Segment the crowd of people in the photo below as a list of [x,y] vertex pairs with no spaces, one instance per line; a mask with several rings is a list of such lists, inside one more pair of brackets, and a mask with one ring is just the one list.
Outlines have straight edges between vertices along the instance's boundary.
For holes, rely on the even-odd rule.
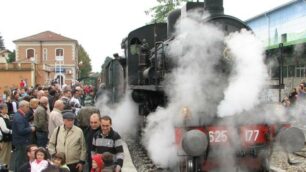
[[50,171],[63,172],[120,172],[122,167],[124,158],[122,142],[119,134],[112,129],[112,120],[109,116],[100,114],[100,110],[94,107],[94,90],[93,86],[77,83],[70,86],[66,85],[61,88],[58,83],[53,83],[49,86],[45,87],[38,85],[33,88],[28,88],[26,83],[22,80],[18,88],[6,90],[0,97],[0,130],[3,136],[0,142],[0,164],[7,164],[12,171],[17,172],[46,172]]
[[282,104],[286,107],[291,107],[295,105],[299,100],[304,100],[306,97],[306,82],[302,80],[297,86],[293,88],[289,95],[284,97],[282,100]]

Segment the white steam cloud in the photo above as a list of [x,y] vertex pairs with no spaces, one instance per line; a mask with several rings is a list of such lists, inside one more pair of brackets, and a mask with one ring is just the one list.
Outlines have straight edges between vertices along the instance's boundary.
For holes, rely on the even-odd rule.
[[[182,124],[182,114],[180,114],[182,107],[188,107],[191,111],[192,118],[197,126],[201,125],[217,115],[224,116],[233,115],[244,110],[248,110],[255,106],[258,102],[258,95],[264,85],[267,75],[266,68],[263,62],[263,46],[249,31],[241,31],[241,33],[235,33],[226,38],[224,32],[215,26],[201,21],[202,15],[192,13],[179,21],[176,27],[176,38],[169,43],[167,55],[171,57],[176,66],[172,73],[165,77],[165,84],[169,102],[167,107],[158,109],[147,118],[148,124],[144,131],[144,143],[149,152],[150,156],[154,162],[162,167],[173,167],[178,156],[177,155],[175,144],[175,126]],[[230,49],[235,59],[232,69],[230,80],[227,70],[227,64],[219,63],[223,60],[223,51],[225,46]]]
[[101,95],[95,105],[100,110],[101,116],[105,115],[109,115],[112,119],[113,123],[112,127],[121,135],[121,137],[127,138],[128,137],[132,137],[136,136],[138,127],[138,109],[136,104],[132,101],[130,92],[129,92],[125,94],[125,95],[119,103],[111,106],[107,103],[109,99],[107,97],[105,93],[102,97]]
[[215,67],[218,63],[222,54],[219,48],[223,46],[224,33],[220,30],[213,26],[208,24],[203,25],[200,15],[193,14],[188,17],[182,18],[177,26],[177,37],[169,45],[168,50],[168,54],[176,64],[177,66],[165,80],[166,91],[169,99],[167,108],[159,108],[147,118],[148,125],[144,130],[144,143],[149,152],[149,154],[154,163],[164,168],[175,166],[177,159],[174,128],[179,124],[182,117],[180,113],[183,106],[189,107],[192,111],[193,116],[197,116],[201,111],[201,116],[205,115],[210,116],[214,115],[216,111],[216,101],[221,98],[223,93],[218,92],[219,89],[224,87],[224,76],[215,72]]
[[159,108],[156,112],[149,115],[148,119],[148,123],[144,131],[143,143],[146,147],[150,156],[154,163],[161,167],[165,168],[174,166],[177,162],[176,149],[174,142],[175,137],[174,134],[173,114],[173,111],[170,109]]
[[228,88],[224,92],[225,97],[218,108],[218,115],[222,117],[227,116],[233,115],[244,111],[252,109],[255,105],[259,104],[259,94],[263,89],[268,76],[267,73],[267,69],[264,63],[264,48],[262,44],[250,31],[243,30],[239,33],[237,32],[229,35],[225,42],[227,46],[230,50],[233,57],[234,63],[232,76],[230,77],[229,84]]

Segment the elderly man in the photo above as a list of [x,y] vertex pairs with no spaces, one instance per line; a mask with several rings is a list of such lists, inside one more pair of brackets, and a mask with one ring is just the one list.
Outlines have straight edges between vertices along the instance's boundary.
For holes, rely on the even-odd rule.
[[45,92],[43,90],[39,90],[37,93],[37,99],[41,100],[39,99],[44,96]]
[[40,147],[46,147],[46,146],[48,142],[48,121],[49,119],[47,111],[48,107],[48,98],[44,96],[42,97],[41,97],[39,101],[39,105],[34,113],[34,126],[36,127],[36,131],[37,145]]
[[49,151],[51,155],[53,155],[57,152],[61,152],[65,153],[66,159],[66,163],[68,166],[70,170],[70,172],[78,172],[83,170],[83,166],[85,162],[86,156],[86,146],[84,136],[82,131],[79,127],[75,126],[74,125],[75,114],[71,112],[68,111],[63,114],[63,117],[64,125],[61,126],[56,128],[53,132],[50,139],[48,146]]
[[63,120],[62,111],[64,110],[64,106],[65,106],[62,100],[58,100],[56,101],[55,102],[54,107],[52,112],[50,113],[48,127],[49,131],[48,138],[52,137],[51,136],[51,135],[56,127],[63,125]]
[[26,115],[26,117],[30,123],[32,123],[34,119],[34,112],[37,108],[39,104],[39,100],[35,98],[32,98],[30,101],[30,109],[29,111]]
[[15,147],[15,161],[14,171],[18,171],[17,170],[21,165],[27,161],[26,152],[26,148],[30,143],[31,137],[31,133],[35,131],[35,128],[30,126],[28,121],[25,116],[25,115],[29,110],[29,102],[22,100],[19,104],[19,108],[17,112],[15,113],[12,125],[12,129],[13,135],[12,133],[13,139],[13,144]]
[[[79,112],[77,116],[78,124],[80,125],[78,125],[83,131],[84,133],[85,131],[89,126],[90,120],[90,116],[95,113],[100,113],[98,108],[96,108],[93,106],[88,106],[86,107],[82,107]],[[85,134],[86,136],[86,133]]]

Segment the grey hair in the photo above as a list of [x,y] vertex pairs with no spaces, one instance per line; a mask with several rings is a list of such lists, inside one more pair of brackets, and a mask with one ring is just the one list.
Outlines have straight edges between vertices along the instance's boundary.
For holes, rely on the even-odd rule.
[[23,100],[21,101],[20,101],[18,105],[20,106],[18,107],[29,106],[29,102],[24,100]]
[[39,100],[40,103],[48,103],[48,98],[44,96],[42,96]]

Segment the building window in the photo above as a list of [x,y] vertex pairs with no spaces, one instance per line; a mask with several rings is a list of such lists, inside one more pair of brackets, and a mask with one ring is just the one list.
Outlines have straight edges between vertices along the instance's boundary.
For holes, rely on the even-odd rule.
[[298,77],[305,77],[305,75],[306,67],[302,65],[298,66],[297,65],[295,69],[297,70],[295,70],[296,74],[295,76]]
[[35,58],[34,57],[34,53],[35,55],[34,51],[35,53],[34,49],[27,49],[26,51],[26,55],[27,59]]
[[64,52],[64,50],[62,49],[56,49],[56,56],[63,56]]
[[64,61],[64,50],[63,49],[59,49],[59,48],[55,50],[56,52],[55,53],[56,55],[55,60],[58,61]]
[[290,65],[289,67],[288,65],[288,77],[294,77],[295,75],[295,66],[294,65]]
[[48,57],[48,50],[49,49],[45,48],[43,50],[43,57],[44,61],[47,61]]

